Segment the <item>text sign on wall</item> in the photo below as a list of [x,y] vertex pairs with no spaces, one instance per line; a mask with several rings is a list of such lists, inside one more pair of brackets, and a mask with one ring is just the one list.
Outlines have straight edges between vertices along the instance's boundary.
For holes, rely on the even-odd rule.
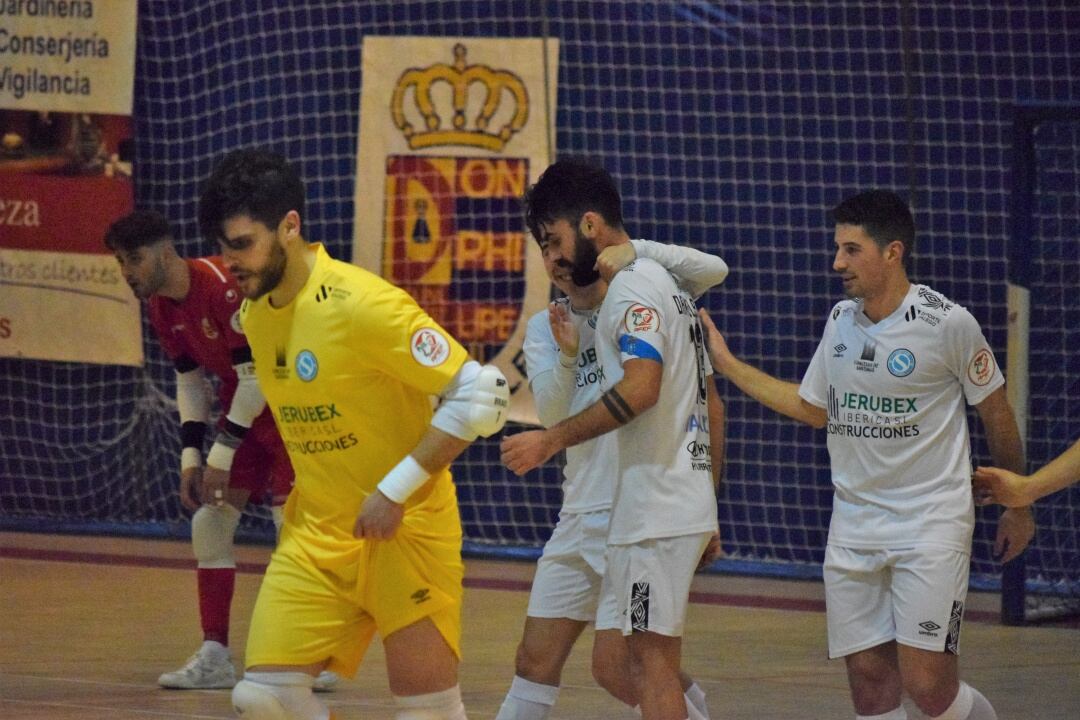
[[552,155],[558,40],[424,37],[366,37],[364,43],[353,262],[378,273],[411,294],[424,309],[462,343],[478,361],[496,363],[510,381],[513,392],[510,416],[514,421],[535,422],[535,409],[525,379],[521,348],[528,318],[548,304],[550,287],[538,249],[525,228],[520,198],[548,164]]
[[136,0],[0,0],[0,107],[55,112],[75,112],[114,115],[131,115],[132,108],[136,30]]

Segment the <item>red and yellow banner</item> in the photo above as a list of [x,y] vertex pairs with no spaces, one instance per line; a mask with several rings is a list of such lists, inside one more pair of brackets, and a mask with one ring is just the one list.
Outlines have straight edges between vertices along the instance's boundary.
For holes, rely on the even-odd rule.
[[511,420],[535,423],[535,410],[525,377],[521,350],[527,318],[547,305],[550,288],[537,247],[525,229],[520,197],[548,164],[552,154],[558,44],[557,40],[394,37],[365,37],[353,261],[386,277],[409,293],[480,361],[496,363],[507,376],[513,389]]

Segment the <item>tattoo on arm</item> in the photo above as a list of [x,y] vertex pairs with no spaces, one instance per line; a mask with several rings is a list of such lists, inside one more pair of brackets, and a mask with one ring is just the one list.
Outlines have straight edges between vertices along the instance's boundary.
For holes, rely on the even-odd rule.
[[625,424],[634,418],[636,414],[622,396],[613,388],[601,396],[602,401],[615,420],[621,424]]

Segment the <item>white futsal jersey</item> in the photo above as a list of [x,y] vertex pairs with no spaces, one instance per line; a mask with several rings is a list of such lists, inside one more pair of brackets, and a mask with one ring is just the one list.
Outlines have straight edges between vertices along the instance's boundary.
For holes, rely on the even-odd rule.
[[969,552],[974,523],[970,452],[965,403],[976,405],[1005,382],[977,321],[967,310],[925,286],[913,284],[903,302],[891,315],[874,324],[863,314],[861,302],[848,299],[833,306],[823,336],[798,391],[806,401],[828,411],[828,447],[835,490],[829,543],[854,548],[900,548],[931,544]]
[[[561,366],[559,347],[551,332],[548,308],[531,317],[528,323],[523,348],[527,373],[541,422],[546,428],[582,411],[598,401],[601,395],[600,374],[595,345],[596,310],[580,311],[571,310],[570,316],[579,332],[578,356],[572,367]],[[567,449],[564,472],[562,513],[584,513],[611,509],[615,469],[612,459],[617,453],[616,433],[611,432]],[[682,288],[695,297],[724,281],[729,269],[721,258],[694,249],[636,239],[631,241],[637,257],[654,259],[670,271]],[[622,378],[621,364],[609,369],[606,379],[610,388]]]
[[706,388],[707,376],[711,374],[694,301],[662,266],[650,259],[638,259],[614,276],[599,312],[596,328],[596,346],[602,391],[608,391],[622,375],[622,363],[634,359],[652,359],[664,364],[658,403],[615,431],[618,444],[618,467],[608,544],[632,544],[643,540],[717,531],[717,505],[712,481]]
[[[578,329],[579,336],[578,355],[571,368],[560,365],[560,352],[550,328],[549,311],[545,309],[529,318],[523,348],[530,385],[537,399],[538,413],[543,424],[548,427],[585,409],[599,400],[601,393],[595,342],[596,311],[571,311],[571,317]],[[582,513],[610,509],[612,502],[614,471],[612,459],[617,455],[616,433],[607,433],[567,449],[564,471],[562,512]],[[547,394],[553,401],[544,402],[540,396],[539,382],[550,382],[553,386]],[[621,366],[616,373],[621,378]]]

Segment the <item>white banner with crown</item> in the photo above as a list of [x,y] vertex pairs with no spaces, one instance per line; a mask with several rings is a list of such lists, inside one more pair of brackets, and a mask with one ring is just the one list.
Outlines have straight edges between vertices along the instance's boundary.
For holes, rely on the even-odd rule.
[[528,317],[547,306],[551,289],[538,248],[526,230],[519,198],[553,159],[558,39],[530,38],[365,37],[362,54],[362,86],[355,203],[353,261],[404,288],[478,360],[498,364],[514,388],[510,419],[519,422],[537,423],[521,351]]

